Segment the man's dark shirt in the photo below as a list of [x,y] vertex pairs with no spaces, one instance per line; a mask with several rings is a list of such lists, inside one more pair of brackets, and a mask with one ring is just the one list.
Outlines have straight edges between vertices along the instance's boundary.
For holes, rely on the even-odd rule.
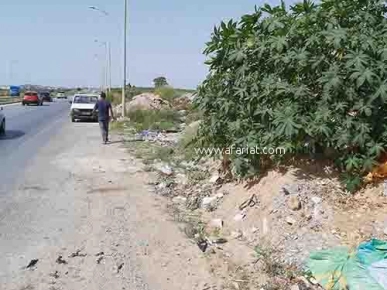
[[95,110],[98,110],[98,120],[101,121],[108,121],[109,119],[109,111],[111,108],[111,103],[105,100],[98,100],[96,104],[95,105]]

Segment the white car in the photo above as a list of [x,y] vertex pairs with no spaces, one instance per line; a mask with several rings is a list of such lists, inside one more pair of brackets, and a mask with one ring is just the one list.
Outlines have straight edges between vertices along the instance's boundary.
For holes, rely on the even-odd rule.
[[75,120],[81,120],[96,121],[98,120],[98,116],[97,112],[93,112],[95,105],[98,101],[99,95],[93,94],[75,94],[70,102],[71,104],[71,111],[70,113],[72,122],[75,122]]
[[6,126],[6,120],[5,116],[3,112],[3,107],[1,107],[0,110],[0,135],[4,135],[5,134]]

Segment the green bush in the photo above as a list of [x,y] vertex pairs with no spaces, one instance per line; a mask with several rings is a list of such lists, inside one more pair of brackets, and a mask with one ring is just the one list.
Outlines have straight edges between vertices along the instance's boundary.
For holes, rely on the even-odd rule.
[[194,160],[199,158],[198,154],[196,154],[195,149],[195,140],[197,137],[197,133],[199,125],[199,124],[195,125],[187,126],[182,134],[178,144],[178,150],[181,155],[187,160]]
[[[351,178],[356,178],[372,168],[387,144],[387,36],[386,5],[384,1],[370,0],[321,0],[318,5],[306,0],[287,9],[283,1],[280,6],[272,7],[268,4],[256,9],[254,13],[243,16],[240,22],[230,21],[215,28],[212,37],[205,50],[211,72],[199,89],[195,103],[203,112],[203,122],[200,131],[201,146],[227,147],[233,145],[237,146],[284,147],[289,154],[313,152],[321,149],[332,148],[342,156],[336,160],[339,167],[352,177],[347,177],[348,184],[355,184]],[[262,159],[257,155],[232,156],[234,172],[241,175],[255,175],[262,165]]]
[[176,93],[174,89],[174,88],[166,86],[167,87],[160,87],[155,90],[155,93],[159,95],[160,95],[161,98],[168,101],[168,102],[172,102],[175,97],[176,97]]
[[166,130],[174,128],[178,125],[179,121],[179,116],[177,112],[172,110],[162,110],[158,111],[148,110],[136,110],[134,111],[128,112],[128,117],[130,118],[131,122],[137,131],[148,130],[146,129],[157,130]]

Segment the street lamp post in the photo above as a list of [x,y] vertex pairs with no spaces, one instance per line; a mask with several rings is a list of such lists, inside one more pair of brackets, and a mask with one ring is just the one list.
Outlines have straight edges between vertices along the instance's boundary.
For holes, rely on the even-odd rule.
[[124,0],[124,34],[123,63],[123,78],[122,97],[122,117],[125,117],[126,111],[125,107],[126,103],[126,87],[127,59],[127,18],[128,12],[127,14],[128,6],[128,0]]
[[109,83],[108,85],[109,91],[110,94],[112,86],[112,82],[111,65],[111,49],[110,42],[107,42],[108,56],[108,61],[109,77],[109,81],[108,79]]
[[[127,32],[128,4],[128,0],[124,0],[124,35],[123,56],[123,77],[122,98],[122,117],[124,117],[126,113],[125,104],[126,106],[126,91],[127,69]],[[105,11],[98,8],[94,6],[89,6],[90,9],[101,12],[102,13],[106,16],[110,15]],[[110,49],[110,44],[108,44],[109,48],[108,49],[109,53],[108,60],[110,66],[111,62]],[[111,82],[111,72],[109,69],[110,73],[109,82]]]
[[[103,43],[105,47],[106,55],[106,60],[105,77],[105,81],[107,92],[110,93],[111,91],[111,48],[110,43],[111,42],[107,41]],[[89,8],[95,11],[102,13],[105,17],[109,16],[109,14],[105,11],[94,6],[89,6]],[[97,39],[95,42],[99,42]]]
[[[102,45],[103,45],[105,50],[105,58],[103,68],[104,73],[103,82],[104,86],[102,87],[105,89],[110,93],[111,89],[111,81],[109,83],[109,79],[111,80],[111,69],[110,58],[111,60],[110,51],[110,47],[109,42],[102,42],[98,40],[93,41]],[[110,78],[109,76],[110,74]]]

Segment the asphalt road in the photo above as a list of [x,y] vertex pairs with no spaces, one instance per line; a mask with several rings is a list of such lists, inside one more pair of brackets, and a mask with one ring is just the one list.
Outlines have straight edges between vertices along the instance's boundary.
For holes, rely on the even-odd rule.
[[6,116],[6,121],[7,127],[5,136],[0,137],[0,196],[6,194],[13,186],[17,179],[26,167],[31,157],[51,138],[66,121],[69,121],[68,115],[70,105],[65,101],[57,101],[50,103],[46,103],[42,106],[22,106],[19,104],[5,106],[3,111]]
[[[12,279],[12,273],[20,269],[21,265],[36,255],[36,251],[50,243],[59,244],[62,233],[61,229],[71,229],[72,219],[71,208],[72,195],[67,193],[72,191],[63,189],[67,186],[74,187],[68,180],[69,176],[68,172],[58,172],[51,163],[53,159],[74,144],[72,132],[75,124],[71,123],[69,116],[70,103],[63,101],[56,101],[42,106],[23,106],[19,104],[5,106],[3,111],[6,116],[6,135],[0,138],[0,254],[3,258],[0,262],[0,290],[5,279]],[[78,124],[82,128],[85,124]]]

